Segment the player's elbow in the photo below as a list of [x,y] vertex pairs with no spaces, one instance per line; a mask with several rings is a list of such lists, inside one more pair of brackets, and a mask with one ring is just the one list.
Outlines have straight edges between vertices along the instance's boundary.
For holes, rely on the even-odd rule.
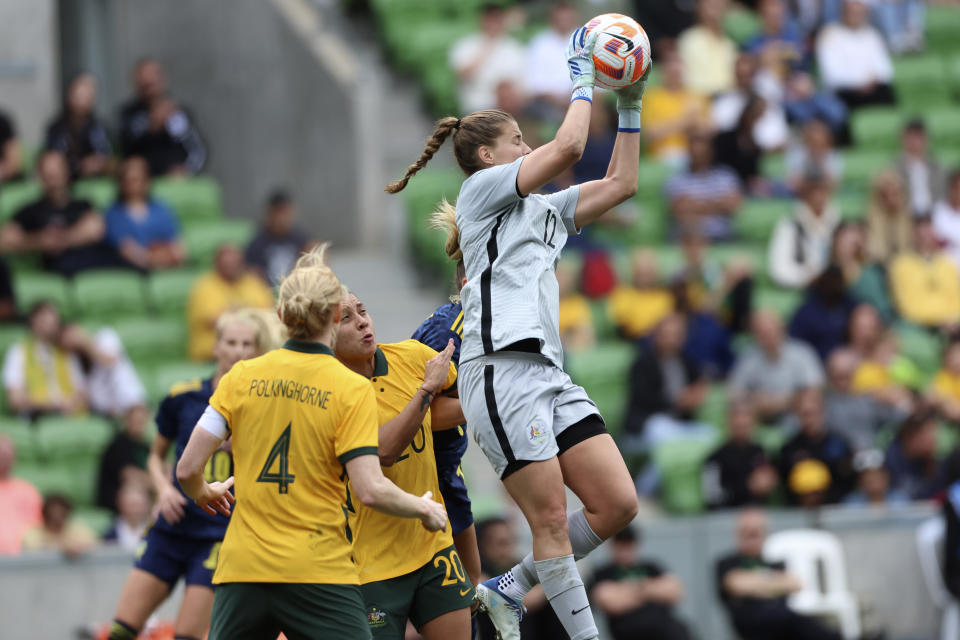
[[616,198],[621,202],[625,201],[632,197],[636,194],[638,187],[638,182],[635,175],[631,180],[623,177],[618,177],[614,179],[614,187]]
[[376,483],[364,483],[363,486],[353,486],[354,495],[360,503],[367,507],[375,508],[379,506],[381,501],[381,494]]
[[574,164],[581,159],[585,149],[586,138],[572,135],[556,139],[558,153],[562,158],[565,164],[570,165]]
[[194,469],[195,465],[191,465],[189,460],[185,458],[181,458],[176,467],[175,473],[177,479],[181,486],[185,486],[189,484],[191,480],[197,477],[201,471],[200,469]]

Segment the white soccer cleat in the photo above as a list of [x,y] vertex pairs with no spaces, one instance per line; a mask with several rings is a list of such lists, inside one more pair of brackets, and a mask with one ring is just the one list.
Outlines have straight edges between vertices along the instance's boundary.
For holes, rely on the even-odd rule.
[[522,604],[502,593],[497,586],[499,575],[486,581],[477,586],[475,599],[479,602],[479,610],[486,613],[494,626],[498,640],[521,640],[519,625],[524,611]]

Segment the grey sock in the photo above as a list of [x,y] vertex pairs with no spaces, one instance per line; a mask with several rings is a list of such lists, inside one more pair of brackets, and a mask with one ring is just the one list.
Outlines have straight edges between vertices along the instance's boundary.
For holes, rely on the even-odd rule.
[[594,621],[585,589],[574,560],[574,555],[570,555],[538,561],[534,563],[546,596],[561,623],[571,640],[590,640],[598,637],[598,631]]

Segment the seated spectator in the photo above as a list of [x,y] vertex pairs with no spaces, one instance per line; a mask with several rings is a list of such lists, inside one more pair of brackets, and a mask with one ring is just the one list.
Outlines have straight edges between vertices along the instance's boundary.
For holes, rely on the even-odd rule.
[[685,263],[671,278],[676,294],[677,286],[683,289],[687,312],[701,312],[715,316],[732,333],[736,334],[747,330],[752,306],[753,276],[754,267],[749,260],[741,256],[733,256],[723,266],[707,258],[705,241],[696,230],[686,230],[680,237]]
[[885,170],[877,175],[873,181],[867,211],[867,248],[869,258],[879,263],[887,263],[899,252],[909,250],[913,247],[913,217],[904,184],[900,175],[892,170]]
[[960,169],[950,174],[946,195],[944,199],[937,202],[933,208],[932,221],[935,234],[944,245],[944,249],[948,252],[960,269]]
[[859,451],[854,458],[854,469],[857,474],[856,489],[845,498],[844,504],[852,506],[862,506],[883,507],[907,503],[910,499],[901,492],[891,489],[889,473],[884,465],[884,456],[882,451],[875,449]]
[[843,160],[834,147],[833,136],[830,130],[822,120],[811,119],[803,127],[802,140],[791,144],[785,154],[785,165],[788,185],[795,193],[800,191],[806,176],[813,174],[825,177],[832,188],[840,185],[843,177]]
[[753,442],[755,419],[752,409],[745,400],[733,400],[728,409],[728,439],[707,458],[701,470],[701,485],[706,504],[709,509],[724,509],[764,503],[776,488],[778,483],[776,471],[763,448]]
[[797,577],[787,572],[782,561],[770,562],[763,559],[763,548],[767,533],[767,518],[762,510],[751,508],[742,512],[736,525],[737,547],[735,551],[717,561],[715,574],[718,594],[739,636],[745,640],[789,639],[794,640],[841,640],[840,634],[822,625],[815,617],[794,612],[786,603],[787,596],[802,589],[802,584]]
[[931,328],[951,327],[960,321],[960,276],[954,263],[947,252],[942,250],[934,232],[930,218],[917,218],[914,222],[914,241],[913,250],[904,250],[896,255],[889,268],[890,286],[893,299],[900,316],[911,323]]
[[689,640],[691,636],[685,624],[678,619],[672,610],[685,596],[683,585],[676,576],[665,571],[658,561],[639,558],[639,535],[628,526],[613,537],[611,549],[611,563],[597,568],[589,593],[592,602],[606,615],[613,640],[632,640],[639,637],[661,640]]
[[587,299],[577,291],[577,280],[574,268],[570,264],[562,262],[557,265],[556,272],[559,291],[559,332],[564,351],[570,353],[580,352],[588,349],[595,345],[596,339],[591,308]]
[[827,390],[824,399],[826,429],[843,437],[849,442],[855,451],[869,450],[873,447],[879,434],[885,429],[898,423],[906,417],[906,412],[900,408],[883,403],[870,394],[856,392],[853,384],[859,361],[857,354],[850,349],[842,348],[833,351],[827,362]]
[[946,348],[942,356],[943,360],[942,366],[933,379],[929,395],[929,400],[947,420],[956,423],[960,423],[960,340],[954,338]]
[[737,359],[728,381],[728,387],[732,397],[747,399],[761,424],[771,424],[781,421],[791,408],[796,394],[801,390],[820,388],[824,381],[823,370],[815,351],[803,342],[790,338],[785,338],[782,321],[774,312],[762,310],[754,312],[751,322],[753,344],[743,350]]
[[15,555],[21,552],[23,535],[32,528],[42,523],[42,497],[35,487],[28,481],[14,477],[11,472],[15,465],[16,451],[13,441],[6,435],[0,435],[0,521],[4,522],[0,530],[0,555]]
[[13,121],[7,113],[0,109],[0,184],[22,177],[22,149]]
[[0,255],[0,324],[15,322],[18,318],[18,314],[15,294],[11,270],[6,260]]
[[773,231],[768,251],[770,276],[778,286],[797,289],[806,287],[828,264],[833,235],[840,221],[840,214],[830,201],[832,192],[829,180],[821,174],[806,175],[800,188],[800,198],[792,215],[779,219]]
[[747,104],[761,100],[757,112],[750,120],[749,132],[751,140],[760,151],[767,152],[783,148],[787,142],[790,133],[785,114],[776,98],[763,90],[757,80],[758,61],[754,55],[743,51],[737,58],[735,68],[735,88],[718,94],[713,100],[711,112],[713,125],[721,133],[732,132],[742,125]]
[[525,86],[526,56],[522,45],[507,34],[506,10],[497,3],[485,3],[481,11],[481,32],[467,36],[455,42],[450,52],[449,61],[459,80],[458,95],[461,110],[466,113],[495,107],[497,103],[497,86],[506,81],[518,88]]
[[56,306],[48,301],[38,301],[31,309],[28,315],[29,334],[26,339],[11,346],[6,353],[3,366],[3,383],[9,407],[14,413],[32,417],[44,414],[73,414],[85,411],[87,404],[84,379],[78,358],[60,346],[61,320]]
[[542,121],[553,123],[561,122],[568,106],[572,87],[568,68],[564,63],[570,36],[582,23],[575,5],[568,0],[552,3],[548,16],[549,28],[542,30],[529,41],[526,52],[526,67],[527,71],[525,88],[531,99],[531,103],[528,108]]
[[848,346],[858,359],[852,383],[852,390],[857,393],[869,394],[883,404],[909,411],[912,407],[912,396],[909,391],[894,374],[899,366],[913,368],[911,363],[900,356],[895,336],[886,329],[877,310],[867,304],[860,304],[851,312],[848,333]]
[[133,80],[136,93],[122,108],[120,118],[122,150],[125,156],[142,156],[147,162],[152,176],[195,174],[202,170],[206,161],[206,147],[191,117],[186,110],[168,95],[166,75],[159,61],[145,57],[136,64]]
[[78,557],[92,550],[97,541],[97,535],[84,523],[72,517],[74,506],[69,498],[60,494],[52,494],[45,497],[42,508],[42,524],[27,531],[23,537],[23,551],[59,551],[69,557]]
[[118,512],[118,507],[116,503],[117,493],[126,480],[132,481],[138,478],[145,479],[146,462],[149,451],[149,444],[146,431],[150,417],[146,406],[141,404],[130,407],[123,417],[123,430],[117,433],[102,454],[100,460],[97,488],[97,506]]
[[943,576],[945,585],[953,599],[960,600],[960,553],[955,552],[960,549],[960,475],[956,468],[951,468],[950,475],[948,480],[949,484],[945,493],[942,509],[942,515],[945,522],[945,538],[943,542],[943,550],[953,550],[953,552],[943,552]]
[[245,307],[268,308],[273,306],[273,294],[263,281],[249,270],[239,249],[233,245],[225,244],[218,248],[214,261],[214,269],[196,279],[190,291],[187,306],[187,315],[189,334],[188,353],[190,358],[197,361],[210,360],[213,356],[213,347],[216,340],[216,323],[221,314],[229,310]]
[[63,153],[66,157],[72,180],[107,175],[111,170],[113,149],[105,127],[95,113],[97,94],[96,81],[90,73],[81,73],[73,79],[68,88],[61,113],[47,126],[45,148]]
[[709,124],[708,102],[704,97],[685,86],[683,61],[673,46],[663,47],[663,53],[657,58],[657,64],[662,74],[662,85],[651,86],[645,91],[642,118],[642,133],[648,154],[676,169],[684,168],[689,160],[687,132],[695,130],[704,130]]
[[124,160],[118,172],[118,199],[105,213],[107,242],[132,266],[145,271],[178,266],[184,262],[186,253],[180,238],[179,224],[172,210],[164,203],[150,196],[150,174],[146,161],[140,157],[133,156]]
[[698,0],[696,11],[697,23],[683,32],[678,39],[677,46],[686,74],[686,84],[688,89],[706,97],[731,89],[734,85],[734,65],[736,58],[736,45],[726,34],[723,27],[723,18],[728,6],[727,0]]
[[834,134],[843,131],[847,118],[847,109],[843,102],[830,92],[818,90],[812,72],[812,60],[806,39],[790,18],[784,0],[761,0],[758,4],[758,11],[761,21],[761,33],[746,41],[744,49],[758,58],[761,69],[757,77],[757,84],[762,87],[761,93],[767,100],[780,104],[792,122],[803,124],[813,119],[820,119],[828,123]]
[[930,151],[926,127],[922,119],[916,117],[905,124],[901,136],[901,152],[897,160],[896,168],[902,181],[901,188],[906,188],[908,199],[908,205],[914,216],[931,216],[934,205],[944,196],[947,176],[945,170]]
[[258,272],[264,280],[272,286],[278,284],[284,276],[290,272],[301,253],[306,250],[310,241],[306,233],[295,224],[298,216],[296,206],[290,195],[282,190],[276,190],[268,197],[266,213],[262,226],[258,230],[245,251],[246,260],[250,267]]
[[105,228],[103,218],[87,200],[74,200],[70,192],[69,175],[65,157],[58,151],[45,151],[37,161],[37,172],[43,191],[41,199],[22,208],[0,228],[0,250],[13,253],[39,252],[45,269],[71,276],[84,269],[113,266],[118,262],[115,254],[103,244]]
[[789,502],[809,506],[838,503],[851,489],[853,482],[853,450],[849,442],[842,436],[827,429],[821,392],[817,389],[809,389],[798,394],[795,404],[795,413],[799,428],[798,433],[783,445],[778,463],[782,482],[787,491]]
[[844,343],[846,337],[850,315],[856,303],[847,292],[843,273],[838,266],[829,266],[808,286],[804,301],[795,311],[789,323],[789,334],[814,348],[822,361],[826,361],[832,351]]
[[924,36],[926,24],[926,2],[922,0],[876,0],[870,3],[873,19],[882,33],[890,50],[898,54],[908,52],[920,52],[924,50]]
[[895,319],[896,313],[888,293],[886,274],[882,265],[868,261],[866,246],[867,241],[865,227],[858,222],[841,222],[834,233],[831,252],[830,264],[840,269],[848,292],[855,301],[869,304],[877,310],[884,321],[889,322]]
[[882,38],[875,28],[869,24],[869,9],[865,0],[844,0],[842,23],[827,24],[819,34],[816,44],[817,61],[821,80],[828,89],[835,92],[850,110],[869,105],[894,104],[896,100],[891,84],[893,77],[892,61]]
[[608,312],[614,324],[622,336],[632,340],[648,335],[661,320],[674,310],[673,298],[668,288],[660,284],[656,254],[648,250],[637,250],[631,255],[632,281],[630,286],[620,285],[615,288],[608,298]]
[[709,385],[697,364],[683,352],[687,329],[683,315],[671,314],[661,320],[650,339],[638,343],[637,357],[630,370],[628,407],[625,428],[628,439],[627,449],[639,450],[652,449],[662,442],[686,439],[709,439],[713,434],[712,427],[695,421],[695,415],[704,402]]
[[939,462],[937,455],[937,440],[940,427],[939,416],[933,408],[920,408],[904,421],[896,437],[886,450],[886,467],[889,472],[891,489],[903,492],[910,500],[930,500],[946,486],[946,467]]
[[103,327],[92,334],[79,324],[70,324],[63,328],[60,339],[60,345],[78,358],[85,378],[85,389],[90,409],[95,412],[114,419],[123,416],[130,407],[146,402],[146,392],[137,372],[127,355],[119,335],[112,327]]
[[668,179],[665,187],[674,227],[681,231],[692,230],[699,233],[711,242],[732,239],[731,218],[740,206],[742,199],[741,184],[735,172],[729,168],[715,164],[711,138],[705,132],[693,132],[688,136],[689,169]]
[[104,535],[104,541],[115,544],[121,548],[130,551],[135,551],[142,542],[142,536],[151,523],[152,500],[147,481],[141,480],[127,480],[116,493],[117,514],[111,527]]
[[732,130],[719,133],[714,139],[714,150],[717,163],[734,170],[748,194],[755,196],[769,195],[775,187],[761,173],[760,168],[761,148],[756,141],[754,132],[761,120],[768,105],[759,95],[751,94]]

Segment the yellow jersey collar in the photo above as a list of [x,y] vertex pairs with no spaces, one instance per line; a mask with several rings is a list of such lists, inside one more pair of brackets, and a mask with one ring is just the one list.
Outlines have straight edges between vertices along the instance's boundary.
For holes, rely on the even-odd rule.
[[290,339],[287,340],[283,346],[284,349],[304,353],[334,355],[333,349],[322,343],[296,339]]

